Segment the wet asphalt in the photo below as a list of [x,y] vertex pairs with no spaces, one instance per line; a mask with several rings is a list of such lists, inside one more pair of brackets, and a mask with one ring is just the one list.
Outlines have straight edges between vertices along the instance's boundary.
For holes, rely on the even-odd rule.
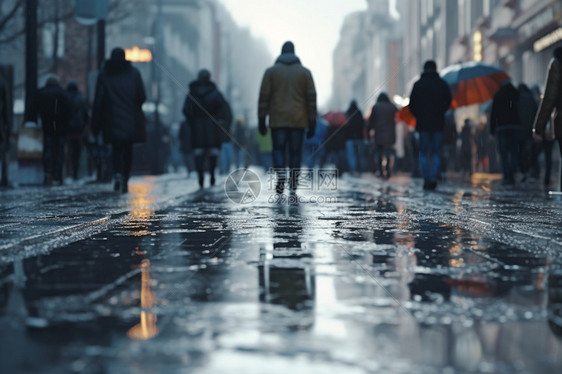
[[562,373],[562,197],[549,194],[532,182],[504,188],[495,175],[477,174],[469,181],[458,179],[440,184],[436,191],[422,191],[421,180],[402,175],[384,181],[367,174],[324,179],[318,184],[302,184],[296,198],[275,196],[269,177],[256,169],[258,179],[235,181],[248,195],[232,195],[231,180],[222,176],[216,186],[199,189],[194,178],[180,174],[132,178],[129,195],[116,194],[105,184],[77,184],[51,188],[29,187],[0,191],[0,372],[7,373],[459,373]]

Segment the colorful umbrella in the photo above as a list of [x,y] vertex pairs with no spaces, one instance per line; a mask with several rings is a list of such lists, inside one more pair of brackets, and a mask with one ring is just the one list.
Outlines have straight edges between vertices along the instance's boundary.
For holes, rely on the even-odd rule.
[[405,122],[409,127],[415,128],[416,126],[416,120],[412,113],[411,112],[409,106],[404,106],[398,111],[396,115],[397,121]]
[[337,126],[342,126],[346,124],[347,123],[346,114],[340,111],[330,111],[328,112],[321,117],[329,123],[329,124]]
[[467,62],[449,66],[441,71],[441,76],[450,86],[453,98],[452,108],[481,103],[491,100],[500,87],[503,82],[510,79],[506,72],[497,66],[478,62]]

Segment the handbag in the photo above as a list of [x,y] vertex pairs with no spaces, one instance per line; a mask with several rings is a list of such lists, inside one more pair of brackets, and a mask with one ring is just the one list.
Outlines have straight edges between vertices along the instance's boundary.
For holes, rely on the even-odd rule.
[[43,131],[41,127],[38,126],[34,127],[24,127],[20,128],[18,132],[17,145],[17,156],[19,160],[38,160],[42,159],[43,155]]

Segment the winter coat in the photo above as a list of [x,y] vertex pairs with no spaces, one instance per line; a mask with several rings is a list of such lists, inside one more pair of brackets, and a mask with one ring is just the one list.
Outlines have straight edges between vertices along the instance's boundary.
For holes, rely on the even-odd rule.
[[490,130],[491,134],[496,134],[497,130],[511,128],[520,129],[520,122],[518,110],[519,93],[512,83],[507,83],[502,86],[494,96],[492,104],[490,123]]
[[68,90],[68,95],[70,102],[71,108],[69,120],[68,131],[69,136],[81,137],[84,132],[85,127],[88,125],[89,118],[88,109],[86,101],[84,97],[80,92],[76,91],[72,91]]
[[189,88],[189,92],[184,103],[183,112],[191,129],[191,141],[193,149],[202,148],[220,148],[223,141],[228,141],[232,115],[230,107],[213,82],[204,80],[197,80],[190,83]]
[[49,136],[64,136],[67,132],[69,119],[71,111],[71,103],[66,91],[57,83],[49,83],[42,88],[38,90],[35,102],[35,107],[38,115],[41,119],[42,124],[43,134]]
[[363,139],[364,135],[365,121],[362,113],[359,108],[355,105],[351,105],[345,114],[347,121],[345,132],[346,140],[359,140]]
[[297,56],[291,53],[284,53],[277,60],[274,66],[267,69],[264,74],[260,89],[258,115],[260,119],[269,115],[269,127],[274,128],[307,128],[310,122],[315,123],[317,112],[315,87],[311,72],[302,66]]
[[518,103],[518,114],[521,126],[521,133],[520,135],[522,140],[528,140],[532,141],[532,131],[533,127],[534,119],[536,115],[538,107],[533,94],[530,89],[521,87],[519,87],[518,92],[519,92]]
[[126,142],[144,142],[146,138],[146,120],[142,109],[142,105],[146,99],[145,88],[139,71],[127,60],[108,59],[105,64],[97,79],[95,97],[92,118],[92,129],[96,135],[101,129],[105,143]]
[[423,72],[420,79],[415,83],[411,93],[409,107],[411,112],[416,119],[416,130],[419,131],[441,132],[444,128],[445,121],[444,117],[451,104],[452,98],[450,90],[446,82],[440,77],[438,73],[429,71],[430,72]]
[[553,123],[555,138],[559,140],[562,139],[562,61],[553,57],[549,65],[546,81],[546,85],[544,95],[539,107],[534,123],[534,129],[537,134],[540,135],[544,133],[547,123],[550,119],[553,112],[554,114]]
[[396,142],[396,127],[395,120],[397,109],[390,101],[378,101],[373,107],[368,122],[368,130],[374,130],[374,143],[376,147],[383,146],[393,146]]

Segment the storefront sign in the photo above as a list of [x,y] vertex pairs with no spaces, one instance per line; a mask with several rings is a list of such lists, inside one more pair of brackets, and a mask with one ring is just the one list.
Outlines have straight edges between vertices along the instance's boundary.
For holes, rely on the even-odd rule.
[[554,31],[539,39],[533,44],[533,48],[535,52],[539,52],[545,49],[559,41],[562,40],[562,27]]

